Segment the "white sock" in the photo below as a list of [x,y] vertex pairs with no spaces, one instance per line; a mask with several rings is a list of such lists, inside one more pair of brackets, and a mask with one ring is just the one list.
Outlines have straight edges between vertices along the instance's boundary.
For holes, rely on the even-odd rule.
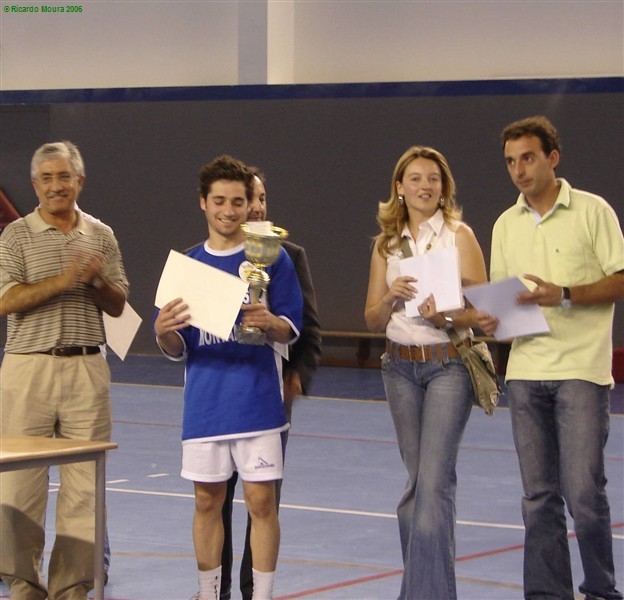
[[221,566],[208,571],[198,571],[199,585],[199,600],[219,600],[221,579]]
[[252,568],[253,582],[253,591],[252,600],[272,600],[273,596],[273,587],[275,576],[275,572],[261,572]]

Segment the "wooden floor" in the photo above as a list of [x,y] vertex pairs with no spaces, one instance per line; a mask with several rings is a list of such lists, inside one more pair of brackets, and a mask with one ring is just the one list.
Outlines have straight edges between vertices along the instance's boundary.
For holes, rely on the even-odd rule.
[[[393,600],[399,592],[401,561],[395,506],[406,481],[378,370],[322,367],[312,387],[312,397],[297,399],[288,447],[280,517],[282,537],[275,593],[280,600],[303,598],[326,600]],[[115,383],[112,388],[114,419],[113,439],[120,447],[109,455],[107,478],[108,526],[112,552],[112,562],[106,596],[109,600],[187,600],[198,590],[191,532],[193,505],[192,485],[179,477],[182,396],[180,367],[159,357],[128,357],[126,364],[111,362]],[[520,508],[521,487],[508,410],[503,406],[490,418],[474,407],[462,444],[458,466],[457,525],[457,573],[460,600],[520,600],[522,596],[522,557],[523,529]],[[624,579],[624,420],[621,409],[612,416],[610,437],[606,451],[617,574],[621,590]],[[245,515],[239,492],[235,509],[235,569],[241,553]],[[53,508],[59,473],[51,471],[48,538],[53,536]],[[570,533],[575,584],[579,585],[582,573],[575,539]],[[612,394],[614,407],[623,405],[624,387],[620,384]],[[0,598],[8,598],[7,590],[0,585]]]

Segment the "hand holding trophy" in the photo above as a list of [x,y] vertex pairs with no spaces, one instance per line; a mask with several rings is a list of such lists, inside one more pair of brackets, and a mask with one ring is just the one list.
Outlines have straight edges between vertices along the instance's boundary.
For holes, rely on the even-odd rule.
[[[249,263],[243,263],[243,278],[249,285],[251,303],[260,303],[263,292],[267,290],[270,280],[269,276],[264,269],[274,263],[278,257],[282,240],[288,236],[288,232],[282,228],[274,226],[268,221],[244,223],[241,227],[245,235],[245,255]],[[244,344],[263,345],[267,340],[267,336],[259,327],[241,325],[237,327],[236,336],[237,341]]]

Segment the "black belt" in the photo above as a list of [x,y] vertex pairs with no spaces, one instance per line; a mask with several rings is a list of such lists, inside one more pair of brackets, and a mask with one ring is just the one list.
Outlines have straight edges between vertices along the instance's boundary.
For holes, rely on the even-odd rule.
[[96,354],[100,352],[100,346],[57,346],[49,350],[37,352],[35,353],[50,355],[57,357],[67,357]]

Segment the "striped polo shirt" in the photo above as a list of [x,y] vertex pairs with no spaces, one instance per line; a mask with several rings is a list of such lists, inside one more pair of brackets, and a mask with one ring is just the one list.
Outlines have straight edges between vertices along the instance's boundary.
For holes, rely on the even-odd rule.
[[[117,285],[127,295],[128,285],[118,244],[111,228],[97,220],[85,218],[78,209],[76,226],[67,234],[46,223],[41,217],[38,207],[32,213],[9,224],[0,237],[0,299],[13,286],[21,283],[32,284],[60,274],[73,261],[80,257],[101,253],[105,258],[105,265],[100,273],[107,282]],[[58,345],[95,346],[105,342],[105,334],[101,312],[94,302],[85,284],[77,283],[75,287],[30,310],[9,315],[5,353],[28,353],[47,350]]]

